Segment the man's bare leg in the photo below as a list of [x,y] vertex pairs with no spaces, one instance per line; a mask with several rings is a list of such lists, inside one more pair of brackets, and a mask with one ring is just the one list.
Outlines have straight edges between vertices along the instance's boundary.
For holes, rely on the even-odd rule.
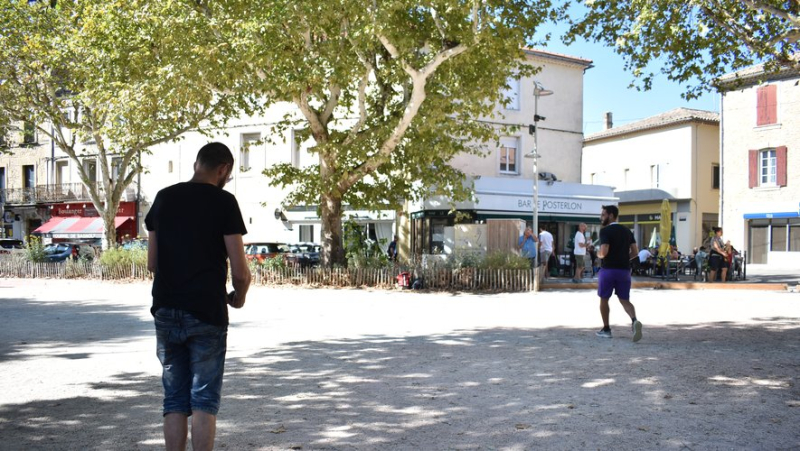
[[192,445],[193,451],[208,451],[213,450],[216,430],[216,416],[206,412],[198,411],[194,411],[192,417]]
[[627,314],[630,316],[631,320],[634,320],[636,317],[635,308],[631,302],[627,299],[619,299],[620,302]]
[[603,323],[604,329],[610,329],[609,323],[610,311],[609,302],[609,298],[600,298],[600,310],[601,316]]
[[187,442],[187,434],[188,430],[187,421],[187,415],[180,413],[169,413],[164,416],[164,423],[163,427],[166,449],[168,451],[185,451]]

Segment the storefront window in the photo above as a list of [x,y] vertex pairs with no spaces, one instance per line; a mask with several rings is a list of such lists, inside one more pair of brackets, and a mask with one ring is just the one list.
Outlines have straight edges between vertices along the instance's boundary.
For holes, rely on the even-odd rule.
[[771,251],[787,251],[787,225],[784,219],[783,224],[777,224],[773,223],[772,228]]
[[789,251],[796,252],[800,252],[800,219],[792,219],[789,225]]

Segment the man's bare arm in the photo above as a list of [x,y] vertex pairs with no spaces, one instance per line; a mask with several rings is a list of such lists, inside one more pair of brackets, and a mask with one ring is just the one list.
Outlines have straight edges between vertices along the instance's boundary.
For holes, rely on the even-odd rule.
[[609,246],[608,244],[601,244],[601,245],[597,253],[597,257],[601,259],[604,258],[608,254]]
[[630,246],[630,250],[629,255],[630,258],[637,257],[638,259],[638,255],[639,251],[638,246],[636,243],[632,243]]
[[148,234],[148,264],[147,262],[148,269],[151,273],[155,273],[157,269],[157,248],[156,231],[149,231]]
[[233,299],[229,300],[231,306],[235,308],[241,308],[245,302],[247,292],[250,286],[251,277],[244,251],[242,236],[240,233],[233,235],[225,235],[224,240],[231,268],[232,280],[235,295]]

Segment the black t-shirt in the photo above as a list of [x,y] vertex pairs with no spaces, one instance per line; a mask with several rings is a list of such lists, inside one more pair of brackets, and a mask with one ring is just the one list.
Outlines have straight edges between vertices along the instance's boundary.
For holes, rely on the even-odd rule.
[[600,245],[606,244],[609,246],[607,254],[603,259],[602,267],[612,269],[630,269],[630,246],[635,243],[635,239],[632,233],[628,228],[614,222],[600,230]]
[[187,182],[171,186],[159,191],[145,220],[147,229],[156,232],[157,246],[157,268],[152,289],[153,301],[151,314],[161,307],[171,307],[189,312],[202,321],[215,325],[228,325],[226,285],[227,275],[227,252],[224,241],[224,235],[247,234],[238,203],[233,195],[211,184]]

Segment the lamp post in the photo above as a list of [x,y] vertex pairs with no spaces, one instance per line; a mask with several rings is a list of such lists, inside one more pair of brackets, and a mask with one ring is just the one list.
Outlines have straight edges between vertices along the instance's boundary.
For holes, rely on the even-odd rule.
[[[553,95],[553,91],[545,89],[540,82],[534,80],[534,97],[535,101],[534,108],[534,124],[529,127],[529,133],[534,136],[534,146],[532,152],[526,155],[525,158],[533,158],[533,193],[532,216],[532,225],[533,233],[538,234],[538,178],[539,180],[538,171],[538,122],[547,119],[543,116],[538,115],[538,103],[539,97]],[[539,253],[537,250],[534,264],[538,269],[539,263]]]

